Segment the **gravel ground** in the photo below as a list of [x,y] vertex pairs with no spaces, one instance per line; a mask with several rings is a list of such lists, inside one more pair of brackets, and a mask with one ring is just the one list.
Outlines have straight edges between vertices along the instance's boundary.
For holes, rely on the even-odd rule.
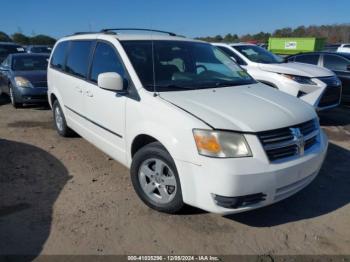
[[0,101],[0,254],[200,254],[251,254],[268,255],[291,254],[350,254],[350,108],[336,109],[321,115],[321,122],[330,139],[329,152],[320,174],[312,184],[296,195],[280,203],[251,212],[224,217],[188,207],[181,215],[166,215],[151,210],[141,203],[132,188],[128,170],[79,137],[67,139],[59,137],[53,128],[51,111],[46,108],[32,107],[14,110],[3,96]]

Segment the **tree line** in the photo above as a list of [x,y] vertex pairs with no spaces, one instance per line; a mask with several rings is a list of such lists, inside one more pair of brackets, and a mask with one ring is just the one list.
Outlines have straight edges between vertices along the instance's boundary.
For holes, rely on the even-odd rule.
[[260,32],[256,34],[247,34],[239,36],[236,34],[232,34],[230,33],[223,36],[220,35],[203,37],[199,37],[195,38],[198,39],[210,42],[244,42],[255,41],[261,43],[267,43],[270,37],[319,37],[327,39],[327,43],[331,44],[336,43],[350,43],[350,24],[337,24],[335,25],[323,25],[319,26],[313,25],[307,27],[301,26],[295,28],[287,27],[275,30],[273,33],[265,32]]
[[[319,26],[313,25],[307,27],[301,26],[295,28],[287,27],[275,30],[273,33],[265,32],[260,32],[256,34],[246,34],[239,36],[236,34],[229,33],[223,36],[220,35],[203,37],[199,37],[195,38],[198,39],[210,42],[244,42],[255,41],[261,43],[267,43],[270,37],[317,37],[326,38],[329,44],[336,43],[350,43],[350,24],[337,24],[335,25],[323,25]],[[43,34],[32,36],[27,36],[20,32],[15,33],[10,36],[5,33],[0,31],[0,41],[5,42],[13,42],[24,45],[36,44],[53,45],[56,41],[56,39]]]
[[18,44],[25,45],[53,45],[56,41],[56,39],[51,37],[47,35],[41,34],[33,36],[29,36],[25,35],[24,34],[19,32],[15,33],[10,36],[5,33],[0,31],[0,42],[14,42]]

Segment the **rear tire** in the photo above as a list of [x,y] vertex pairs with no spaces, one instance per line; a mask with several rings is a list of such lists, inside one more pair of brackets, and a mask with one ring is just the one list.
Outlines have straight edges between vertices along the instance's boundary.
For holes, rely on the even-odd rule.
[[59,100],[55,100],[52,107],[55,126],[55,127],[59,135],[63,137],[71,137],[75,134],[73,130],[69,128],[66,122],[66,120],[61,107],[58,101]]
[[133,158],[130,171],[131,173],[131,178],[133,186],[137,194],[147,206],[158,211],[172,214],[177,213],[183,208],[184,204],[182,197],[181,185],[174,161],[170,155],[162,145],[158,142],[149,144],[137,151]]
[[9,85],[9,95],[12,106],[17,109],[18,108],[24,107],[23,106],[23,104],[18,102],[17,101],[14,93],[13,86],[11,85]]

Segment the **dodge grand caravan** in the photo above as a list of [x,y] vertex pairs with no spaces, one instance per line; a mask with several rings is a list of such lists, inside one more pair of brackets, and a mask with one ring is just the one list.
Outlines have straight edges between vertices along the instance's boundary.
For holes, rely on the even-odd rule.
[[136,192],[143,202],[150,207],[162,212],[175,213],[187,204],[212,212],[226,214],[241,212],[268,205],[289,197],[308,185],[317,175],[324,159],[328,144],[326,136],[320,128],[317,116],[312,106],[296,98],[257,82],[218,48],[207,43],[160,31],[137,34],[115,29],[92,34],[77,34],[60,39],[55,45],[48,68],[48,96],[53,112],[56,129],[61,136],[69,136],[75,131],[110,156],[130,169],[132,183]]

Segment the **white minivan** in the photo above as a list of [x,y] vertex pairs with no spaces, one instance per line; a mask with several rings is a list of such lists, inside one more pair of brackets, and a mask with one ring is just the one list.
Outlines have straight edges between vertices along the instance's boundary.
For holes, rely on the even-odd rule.
[[320,128],[318,118],[312,106],[296,98],[257,82],[219,49],[207,43],[178,36],[172,33],[157,31],[138,34],[120,30],[104,30],[99,33],[78,34],[60,39],[56,44],[51,55],[48,71],[48,96],[53,112],[56,129],[61,136],[69,136],[74,131],[131,170],[131,179],[136,192],[145,204],[159,211],[171,213],[177,212],[186,204],[212,212],[226,214],[241,212],[268,205],[289,197],[308,185],[317,176],[326,154],[328,142],[326,136]]

